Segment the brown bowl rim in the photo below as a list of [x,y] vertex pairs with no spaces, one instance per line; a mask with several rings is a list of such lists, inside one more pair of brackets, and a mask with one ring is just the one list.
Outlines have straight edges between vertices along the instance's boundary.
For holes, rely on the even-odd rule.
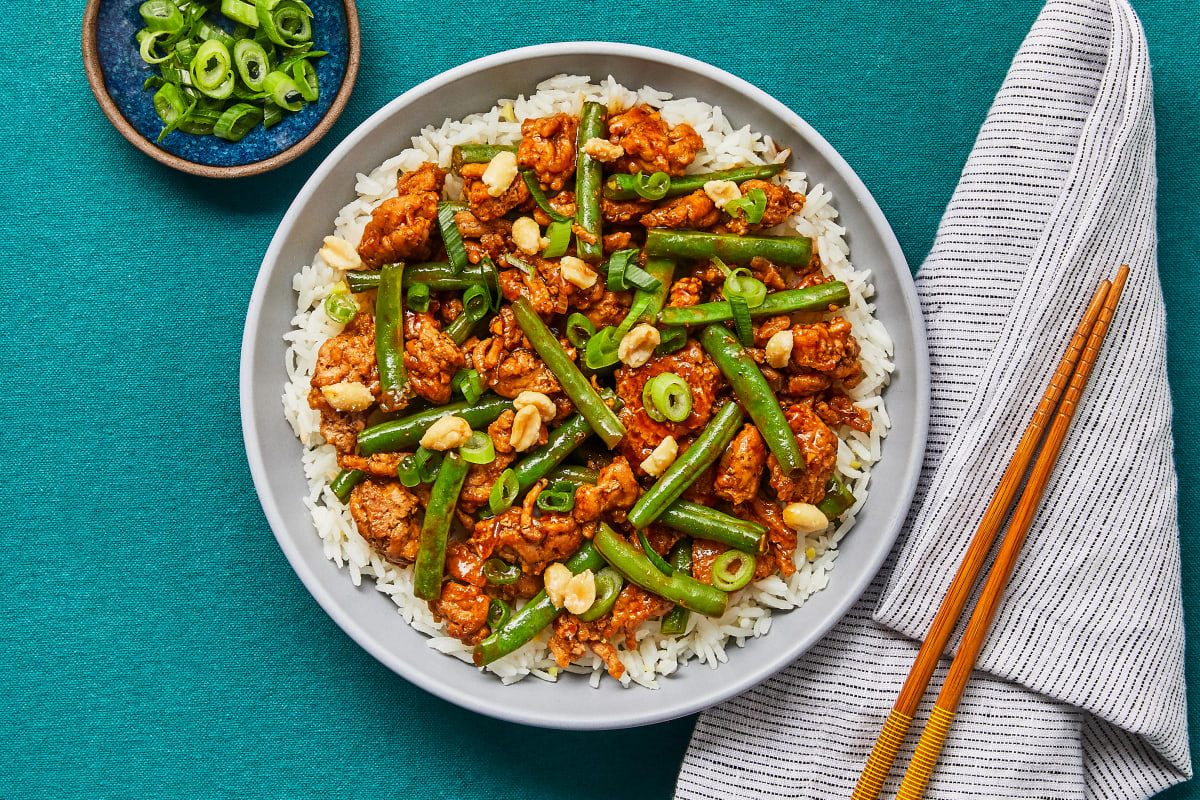
[[85,8],[82,29],[82,53],[84,66],[90,88],[104,114],[121,135],[139,150],[163,164],[186,173],[212,178],[235,178],[261,174],[279,167],[295,159],[307,151],[325,135],[344,110],[354,86],[360,62],[360,31],[355,0],[341,0],[346,12],[348,48],[345,74],[335,98],[326,113],[306,136],[288,148],[265,159],[247,164],[228,166],[207,165],[185,159],[161,149],[144,137],[124,116],[108,92],[105,85],[96,43],[96,31],[101,0],[88,0]]

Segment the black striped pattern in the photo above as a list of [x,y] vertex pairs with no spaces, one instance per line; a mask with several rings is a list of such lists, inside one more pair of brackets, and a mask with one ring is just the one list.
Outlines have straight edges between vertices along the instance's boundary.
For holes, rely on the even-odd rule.
[[[1191,774],[1186,731],[1176,492],[1165,356],[1165,316],[1156,263],[1154,125],[1149,60],[1140,23],[1124,0],[1055,0],[1047,5],[1017,55],[978,138],[917,281],[928,328],[933,377],[930,437],[925,466],[903,540],[864,599],[817,647],[778,676],[702,716],[682,768],[676,795],[681,798],[848,797],[916,652],[990,495],[1097,282],[1126,262],[1133,269],[1123,300],[1013,578],[930,785],[929,798],[1145,798]],[[905,764],[934,697],[932,690],[902,753]],[[899,764],[885,788],[893,795],[903,769]]]

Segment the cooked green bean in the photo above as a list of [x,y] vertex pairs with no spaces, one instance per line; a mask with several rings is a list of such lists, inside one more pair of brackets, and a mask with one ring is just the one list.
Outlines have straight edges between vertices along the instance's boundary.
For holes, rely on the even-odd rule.
[[[507,622],[483,641],[476,645],[473,652],[474,663],[478,666],[486,665],[516,650],[533,638],[556,618],[563,610],[554,607],[544,588],[510,618]],[[579,550],[563,563],[575,575],[589,569],[595,573],[605,566],[605,560],[596,549],[592,541],[585,540]]]
[[592,433],[590,425],[582,414],[575,414],[562,423],[559,427],[550,432],[547,443],[525,457],[514,469],[518,482],[520,494],[525,492],[554,468]]
[[[577,230],[576,247],[578,256],[585,261],[596,264],[603,259],[601,197],[603,174],[603,164],[584,152],[584,143],[593,138],[605,138],[607,109],[603,104],[589,101],[584,103],[578,130],[576,184],[576,204],[575,221]],[[580,229],[585,235],[579,235]]]
[[[667,559],[675,571],[687,575],[691,575],[691,565],[692,559],[691,540],[687,537],[682,537],[672,548]],[[676,605],[671,611],[664,615],[660,623],[660,633],[668,635],[679,635],[685,632],[691,613],[688,609],[680,605]]]
[[611,611],[623,589],[624,579],[621,573],[611,567],[603,567],[595,576],[596,597],[592,604],[586,611],[577,615],[580,621],[587,622],[595,621]]
[[825,497],[817,504],[817,508],[828,518],[832,520],[838,517],[852,506],[857,501],[852,492],[837,475],[832,475],[825,488]]
[[517,145],[464,144],[453,146],[451,153],[451,169],[455,175],[460,173],[462,165],[470,163],[488,163],[500,152],[517,152]]
[[729,381],[737,398],[744,406],[785,474],[806,470],[806,462],[795,435],[791,429],[779,403],[758,366],[746,350],[722,324],[711,324],[700,333],[700,343]]
[[[782,163],[738,168],[671,178],[664,197],[674,197],[692,193],[703,188],[705,183],[712,181],[731,181],[738,184],[753,179],[767,179],[779,173],[783,168]],[[603,193],[605,197],[616,200],[624,200],[635,199],[639,196],[635,189],[637,176],[633,174],[615,174],[609,176],[605,181]]]
[[349,470],[342,469],[338,474],[330,483],[330,488],[338,499],[344,502],[348,499],[353,488],[365,475],[364,471],[355,469]]
[[601,522],[592,543],[606,561],[630,581],[655,594],[678,605],[706,616],[718,617],[724,614],[728,600],[728,594],[678,571],[669,577],[653,566],[647,557],[614,532],[608,524]]
[[704,260],[718,257],[730,264],[747,264],[755,257],[763,257],[775,263],[796,266],[810,264],[812,256],[812,239],[802,236],[741,236],[734,234],[717,234],[698,231],[651,228],[647,233],[645,252],[649,256]]
[[[696,538],[702,538],[720,542],[743,552],[758,554],[765,552],[767,547],[767,528],[755,522],[738,518],[707,506],[683,500],[676,500],[663,511],[656,522]],[[569,480],[577,485],[596,485],[600,472],[586,467],[569,465],[560,467],[551,473],[552,478]]]
[[674,461],[652,486],[639,499],[628,514],[628,521],[636,528],[643,528],[652,523],[699,477],[702,472],[718,459],[742,424],[743,414],[737,403],[725,402],[692,445]]
[[626,432],[623,425],[595,388],[581,372],[557,338],[547,327],[525,297],[521,297],[512,303],[512,309],[518,324],[534,348],[557,380],[564,392],[587,421],[590,426],[609,448],[614,448]]
[[414,571],[414,594],[422,599],[435,600],[440,597],[447,538],[464,480],[470,465],[458,452],[447,453],[431,489],[430,498],[426,509]]
[[402,282],[404,265],[400,263],[383,266],[376,304],[375,335],[375,350],[381,389],[380,408],[386,412],[398,411],[406,406],[409,399],[407,383],[407,373],[403,360],[404,349],[403,330],[403,295]]
[[[849,294],[847,285],[839,280],[801,289],[785,290],[767,294],[761,305],[749,308],[750,317],[756,317],[786,314],[797,311],[825,311],[848,305]],[[733,320],[731,304],[727,301],[716,301],[688,307],[663,307],[657,316],[658,323],[665,326],[698,325]]]
[[359,452],[364,455],[402,450],[416,444],[432,424],[443,416],[454,415],[461,417],[475,430],[483,429],[508,409],[513,408],[511,400],[494,395],[486,395],[474,404],[463,402],[430,408],[403,418],[378,424],[359,433],[357,439]]
[[[469,269],[462,272],[456,272],[451,264],[444,262],[428,262],[407,265],[403,277],[403,285],[406,289],[414,283],[422,283],[428,285],[431,291],[463,291],[483,282],[483,277],[476,272]],[[359,270],[346,272],[345,279],[351,291],[357,293],[377,289],[379,284],[380,271]]]

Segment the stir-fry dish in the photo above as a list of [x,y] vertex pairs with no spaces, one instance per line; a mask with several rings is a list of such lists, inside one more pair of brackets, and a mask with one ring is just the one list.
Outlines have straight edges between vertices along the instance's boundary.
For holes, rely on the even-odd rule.
[[[710,106],[644,102],[612,81],[590,99],[551,89],[492,112],[502,137],[446,122],[457,142],[410,150],[359,183],[366,198],[344,212],[319,253],[321,281],[296,278],[302,301],[298,329],[310,331],[307,357],[294,336],[291,401],[299,434],[320,455],[307,459],[315,490],[309,502],[333,558],[353,560],[340,543],[362,543],[361,561],[414,625],[436,636],[434,645],[512,680],[530,673],[553,679],[564,669],[645,683],[693,655],[714,665],[725,659],[722,642],[765,634],[771,607],[788,608],[822,586],[850,511],[858,509],[886,421],[880,396],[887,375],[886,336],[870,316],[865,278],[850,267],[831,208],[805,218],[806,203],[829,198],[788,168],[789,154],[760,136],[732,146]],[[714,169],[712,151],[720,150],[728,163]],[[703,108],[695,126],[682,118]]]

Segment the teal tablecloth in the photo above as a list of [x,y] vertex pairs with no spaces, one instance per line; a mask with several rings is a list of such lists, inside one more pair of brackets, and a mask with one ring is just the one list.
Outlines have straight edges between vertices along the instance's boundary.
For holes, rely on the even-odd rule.
[[[359,84],[341,120],[312,153],[266,177],[221,183],[174,173],[133,150],[108,124],[88,91],[79,58],[79,3],[53,2],[34,13],[10,13],[0,29],[0,105],[6,118],[0,160],[5,320],[12,330],[0,352],[4,512],[0,631],[0,797],[118,797],[317,796],[553,798],[667,797],[694,720],[608,734],[545,733],[480,717],[427,695],[386,670],[347,638],[311,599],[287,565],[261,514],[244,459],[236,398],[238,354],[245,308],[262,253],[290,198],[335,143],[386,100],[449,66],[508,47],[564,38],[612,38],[677,50],[742,75],[798,111],[837,147],[876,195],[914,267],[921,261],[994,91],[1039,8],[1036,2],[711,3],[694,9],[639,1],[593,5],[469,2],[424,5],[362,0],[363,54]],[[1200,619],[1197,411],[1196,253],[1200,248],[1197,25],[1190,0],[1134,0],[1147,29],[1155,71],[1159,144],[1161,268],[1169,312],[1186,603],[1193,632]],[[1189,636],[1191,707],[1200,709],[1200,638]]]

